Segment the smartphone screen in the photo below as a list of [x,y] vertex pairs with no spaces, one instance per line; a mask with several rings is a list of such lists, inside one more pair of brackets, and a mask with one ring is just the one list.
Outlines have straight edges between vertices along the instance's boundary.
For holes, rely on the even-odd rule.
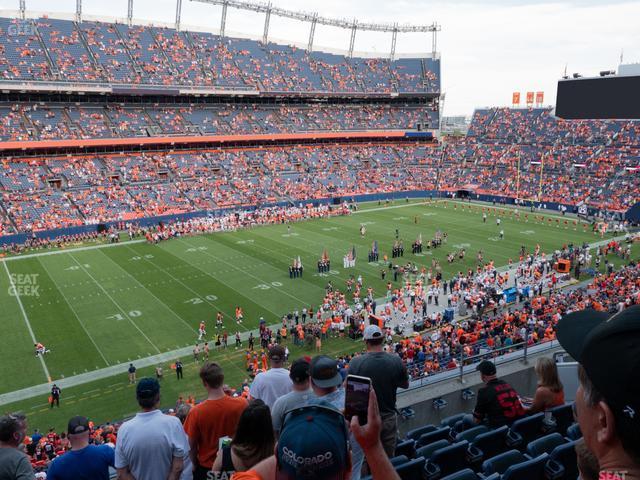
[[366,377],[362,377],[348,374],[346,384],[345,407],[345,417],[350,423],[352,416],[357,416],[361,426],[367,424],[367,417],[369,397],[369,393],[371,388],[371,379]]

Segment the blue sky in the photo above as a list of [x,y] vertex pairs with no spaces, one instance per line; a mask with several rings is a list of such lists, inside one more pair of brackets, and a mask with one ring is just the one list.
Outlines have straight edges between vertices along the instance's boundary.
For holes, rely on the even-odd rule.
[[[552,0],[483,0],[447,1],[399,0],[395,1],[363,0],[272,0],[272,4],[285,8],[302,10],[332,17],[373,21],[426,24],[436,21],[442,25],[438,46],[442,56],[442,85],[446,96],[444,111],[446,115],[470,115],[476,106],[509,105],[512,91],[545,91],[545,103],[554,104],[557,81],[568,64],[568,73],[579,72],[584,75],[597,75],[600,70],[616,69],[623,49],[625,62],[640,62],[640,1]],[[219,28],[221,7],[183,0],[183,23]],[[171,0],[135,0],[134,17],[161,22],[174,22],[175,2]],[[307,43],[309,25],[283,19],[271,18],[271,37],[293,42]],[[263,16],[229,9],[227,30],[258,36],[262,34]],[[85,14],[125,17],[127,8],[127,0],[84,0]],[[386,56],[391,44],[391,35],[359,32],[356,39],[356,50],[373,51]],[[317,26],[315,45],[346,49],[349,41],[349,32],[327,27]],[[431,38],[424,34],[405,34],[398,37],[397,53],[431,50]],[[74,12],[76,0],[26,0],[28,9],[36,11]],[[19,0],[0,0],[0,9],[17,9]]]

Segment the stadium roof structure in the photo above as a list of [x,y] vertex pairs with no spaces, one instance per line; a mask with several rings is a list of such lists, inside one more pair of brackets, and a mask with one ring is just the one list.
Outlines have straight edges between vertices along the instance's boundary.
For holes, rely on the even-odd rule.
[[[435,60],[437,53],[437,35],[442,26],[435,22],[429,25],[415,25],[392,23],[383,23],[361,22],[357,20],[338,19],[321,16],[316,12],[312,13],[285,9],[273,6],[271,2],[266,3],[243,0],[189,0],[222,6],[222,11],[220,29],[220,35],[225,36],[227,9],[229,7],[265,14],[265,18],[262,42],[266,44],[268,39],[270,19],[271,15],[311,23],[307,51],[312,51],[316,25],[318,24],[351,30],[348,57],[353,57],[356,33],[358,30],[365,31],[385,32],[393,34],[389,58],[394,61],[398,33],[432,33],[432,55]],[[176,0],[175,28],[180,31],[182,6],[182,0]],[[133,21],[134,0],[128,0],[127,15],[127,22],[131,25]],[[75,20],[82,21],[82,0],[76,0]],[[26,18],[26,0],[19,0],[19,12],[22,19]]]
[[[316,13],[296,11],[275,7],[270,3],[255,2],[243,0],[194,0],[198,2],[222,6],[222,11],[220,33],[224,36],[227,8],[229,7],[266,14],[262,42],[267,44],[270,18],[272,14],[281,17],[310,23],[311,25],[307,50],[312,51],[316,25],[318,24],[351,30],[349,49],[349,57],[353,56],[353,52],[357,30],[384,32],[392,33],[392,40],[390,58],[393,59],[395,55],[396,42],[398,33],[432,33],[432,54],[435,59],[437,47],[437,33],[441,30],[441,26],[435,22],[430,25],[402,25],[386,23],[359,23],[357,19],[352,20],[336,19],[320,16]],[[176,29],[179,29],[182,0],[177,0],[176,19]]]

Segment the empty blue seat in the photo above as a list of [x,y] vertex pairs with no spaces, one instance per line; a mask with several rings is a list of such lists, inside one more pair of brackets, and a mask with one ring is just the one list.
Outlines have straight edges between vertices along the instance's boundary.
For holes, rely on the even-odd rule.
[[435,451],[431,456],[428,463],[425,468],[426,479],[433,479],[440,478],[441,476],[450,474],[468,467],[469,463],[467,458],[468,454],[469,444],[466,440],[445,447]]
[[546,453],[535,458],[512,466],[507,469],[502,476],[500,480],[547,480],[545,474],[545,466],[549,457]]
[[490,475],[496,473],[503,474],[509,467],[526,461],[529,459],[518,450],[513,449],[493,457],[485,460],[482,465],[482,472],[486,475]]
[[526,448],[526,452],[530,457],[534,458],[544,453],[550,454],[556,447],[566,443],[564,437],[559,433],[555,432],[535,440],[529,443]]
[[416,457],[423,457],[428,460],[434,452],[451,444],[446,440],[442,439],[416,449]]
[[406,438],[408,439],[417,440],[421,437],[420,436],[426,433],[436,430],[436,426],[429,424],[431,425],[427,425],[413,429],[408,432],[407,431]]
[[511,426],[511,430],[519,434],[523,439],[525,445],[535,439],[541,436],[542,432],[542,423],[544,419],[544,413],[539,413],[534,415],[515,420]]
[[573,440],[577,440],[581,438],[582,438],[582,433],[578,424],[574,422],[567,430],[566,435],[569,439]]
[[558,446],[550,453],[550,458],[564,467],[564,474],[562,478],[565,480],[574,480],[578,477],[577,458],[575,447],[576,441],[571,441]]
[[445,426],[452,427],[459,421],[460,421],[464,418],[466,414],[462,413],[454,415],[444,418],[441,422],[441,426]]
[[396,444],[395,455],[396,456],[404,455],[411,459],[415,457],[415,449],[416,445],[414,440],[406,440]]
[[554,418],[556,423],[556,431],[565,436],[567,429],[574,421],[573,409],[573,405],[571,403],[552,408],[550,411]]
[[472,470],[467,468],[451,474],[447,476],[440,479],[441,480],[477,480],[478,478],[476,474]]
[[391,464],[394,466],[398,466],[409,461],[410,459],[405,455],[400,455],[394,457],[390,459]]
[[488,459],[513,448],[517,448],[518,445],[509,441],[510,430],[507,426],[503,426],[478,435],[471,443],[480,450],[483,452],[483,458]]
[[479,435],[488,432],[489,428],[483,425],[478,425],[480,426],[473,427],[467,430],[463,431],[459,433],[455,436],[455,442],[459,442],[465,440],[471,442]]
[[423,457],[419,457],[401,465],[394,468],[402,480],[423,480],[423,471],[425,463],[425,459]]
[[448,438],[451,428],[447,426],[436,429],[436,430],[429,432],[420,436],[417,443],[418,447],[432,443],[435,441]]

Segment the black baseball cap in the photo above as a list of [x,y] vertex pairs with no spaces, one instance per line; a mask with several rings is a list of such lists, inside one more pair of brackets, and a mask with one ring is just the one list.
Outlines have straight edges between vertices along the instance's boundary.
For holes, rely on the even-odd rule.
[[292,381],[297,384],[303,382],[309,378],[310,374],[310,364],[308,360],[304,358],[301,358],[294,361],[291,366],[289,375]]
[[310,365],[310,375],[315,385],[321,388],[327,388],[336,387],[342,384],[343,380],[338,368],[337,360],[325,355],[320,355],[313,358]]
[[479,363],[476,367],[476,371],[480,372],[482,375],[489,376],[496,375],[497,371],[494,363],[488,360],[483,360],[483,361]]
[[67,431],[69,435],[81,434],[89,431],[90,429],[89,422],[87,418],[83,416],[74,416],[69,420],[68,425]]
[[136,391],[137,398],[143,399],[148,398],[152,398],[160,392],[160,385],[158,381],[154,378],[144,378],[139,381],[137,386]]
[[628,428],[636,429],[640,428],[640,384],[637,380],[640,376],[640,306],[635,305],[613,315],[591,309],[568,314],[559,321],[557,327],[557,338],[561,345],[585,370],[588,377],[605,399],[617,418]]

